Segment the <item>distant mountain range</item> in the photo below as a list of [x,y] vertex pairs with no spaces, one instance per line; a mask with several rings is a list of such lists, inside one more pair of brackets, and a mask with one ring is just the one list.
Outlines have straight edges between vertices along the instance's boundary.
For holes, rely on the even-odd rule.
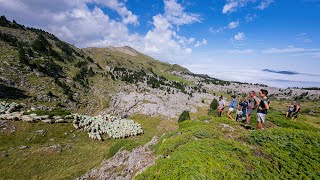
[[300,74],[298,72],[288,71],[277,71],[268,69],[264,69],[261,71],[274,73],[281,74],[289,75],[293,75]]

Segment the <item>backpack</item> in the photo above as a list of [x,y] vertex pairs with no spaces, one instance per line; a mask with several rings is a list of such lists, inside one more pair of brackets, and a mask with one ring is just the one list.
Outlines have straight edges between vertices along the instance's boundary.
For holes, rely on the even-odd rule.
[[254,98],[249,98],[248,102],[249,100],[249,104],[248,107],[252,109],[255,109],[257,105],[257,104]]

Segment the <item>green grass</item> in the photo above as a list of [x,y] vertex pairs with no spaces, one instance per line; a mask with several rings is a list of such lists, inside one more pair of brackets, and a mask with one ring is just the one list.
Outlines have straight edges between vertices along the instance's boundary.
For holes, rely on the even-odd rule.
[[[240,123],[234,122],[225,117],[219,118],[218,117],[205,115],[205,111],[200,111],[201,115],[192,114],[196,119],[179,123],[179,129],[162,137],[154,147],[154,150],[158,157],[155,165],[150,167],[141,174],[136,177],[136,179],[318,179],[320,175],[319,159],[320,155],[320,134],[318,128],[309,124],[304,120],[294,122],[282,116],[281,113],[272,111],[267,115],[267,119],[272,126],[266,126],[266,129],[261,131],[255,130],[246,130],[240,126]],[[255,127],[255,115],[252,120],[252,126]],[[223,128],[227,125],[234,129]],[[304,114],[301,119],[305,118]]]
[[285,117],[282,113],[276,112],[274,112],[267,115],[267,119],[273,123],[281,127],[283,127],[295,129],[311,131],[315,131],[320,132],[320,129],[305,122],[306,121],[305,116],[301,116],[303,117],[302,119],[300,115],[298,119],[298,120],[295,121]]
[[257,131],[250,134],[248,140],[252,145],[256,145],[263,152],[268,155],[272,164],[270,171],[277,175],[281,178],[288,179],[316,179],[320,177],[320,168],[319,164],[320,160],[320,134],[313,132],[294,129],[282,128],[275,128],[267,131],[257,132]]
[[58,116],[62,116],[62,117],[72,114],[68,111],[63,109],[54,109],[50,111],[48,110],[37,110],[23,113],[26,114],[37,114],[39,116],[48,115],[49,117]]
[[192,86],[190,85],[194,85],[194,83],[190,81],[184,79],[180,77],[173,75],[163,72],[161,72],[157,73],[161,76],[165,77],[166,78],[171,81],[175,81],[183,83]]
[[[130,150],[151,140],[154,135],[159,135],[175,128],[177,123],[157,117],[151,118],[147,116],[137,115],[131,118],[141,124],[145,132],[143,135],[124,139],[110,139],[104,135],[105,141],[102,142],[90,140],[86,132],[75,130],[71,123],[61,124],[50,124],[40,123],[11,122],[16,127],[17,131],[13,133],[0,133],[0,152],[7,153],[7,157],[0,156],[0,179],[73,179],[78,176],[82,175],[93,167],[97,167],[103,160],[111,157],[120,149],[126,149]],[[24,145],[30,148],[20,150],[19,147]],[[35,132],[38,130],[43,130],[47,133],[43,134]],[[59,148],[49,147],[55,145],[59,146]]]
[[[71,124],[54,124],[50,125],[42,123],[29,124],[24,122],[14,122],[13,125],[17,127],[17,132],[8,134],[0,134],[0,151],[5,151],[8,153],[8,157],[1,157],[0,166],[0,176],[5,179],[57,179],[70,178],[83,173],[89,168],[96,166],[102,160],[106,150],[110,145],[111,141],[107,143],[90,141],[85,132],[75,131]],[[58,145],[62,147],[62,151],[58,152],[48,147],[53,145]],[[35,132],[38,130],[43,130],[47,133],[43,135]],[[18,148],[23,145],[31,147],[30,148],[22,150]],[[75,134],[76,138],[73,138],[73,134]]]

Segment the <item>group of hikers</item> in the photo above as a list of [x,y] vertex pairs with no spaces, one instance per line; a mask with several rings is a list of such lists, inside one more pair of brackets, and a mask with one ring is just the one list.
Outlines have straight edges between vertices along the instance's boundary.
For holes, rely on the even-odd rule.
[[[257,127],[258,129],[262,129],[262,125],[265,120],[266,115],[268,110],[270,106],[270,99],[268,96],[268,91],[262,88],[259,92],[259,99],[256,95],[256,91],[250,91],[247,97],[241,100],[240,101],[238,105],[237,104],[236,96],[234,95],[230,96],[232,97],[231,103],[228,106],[227,116],[232,120],[238,120],[236,121],[244,120],[249,125],[252,117],[252,113],[257,109],[257,119],[258,123]],[[220,96],[218,103],[218,117],[221,117],[223,111],[226,105],[224,101],[222,96]],[[233,118],[231,114],[235,109],[237,114],[236,119]]]
[[[228,106],[227,117],[228,117],[232,120],[240,121],[244,121],[246,124],[250,124],[253,112],[257,109],[256,114],[257,112],[257,129],[262,129],[262,125],[265,121],[266,116],[268,109],[269,111],[271,100],[270,102],[270,98],[268,95],[268,91],[262,88],[259,92],[259,96],[258,98],[255,91],[250,91],[248,95],[248,96],[243,99],[240,99],[238,104],[237,105],[236,95],[231,95],[232,99],[229,105]],[[299,103],[295,102],[297,101],[292,101],[290,105],[286,106],[289,108],[285,116],[291,119],[296,119],[299,113],[300,109]],[[219,97],[218,106],[218,117],[221,117],[224,109],[226,105],[222,95]],[[235,109],[236,111],[236,118],[234,119],[231,114]]]

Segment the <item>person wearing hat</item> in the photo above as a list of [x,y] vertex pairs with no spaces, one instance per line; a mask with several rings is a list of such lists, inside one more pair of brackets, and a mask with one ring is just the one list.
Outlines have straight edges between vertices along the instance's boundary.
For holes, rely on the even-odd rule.
[[235,100],[236,96],[234,95],[230,96],[232,97],[232,100],[230,104],[229,103],[229,108],[227,114],[227,116],[232,120],[236,120],[231,116],[231,112],[233,112],[233,111],[236,107],[236,98]]

